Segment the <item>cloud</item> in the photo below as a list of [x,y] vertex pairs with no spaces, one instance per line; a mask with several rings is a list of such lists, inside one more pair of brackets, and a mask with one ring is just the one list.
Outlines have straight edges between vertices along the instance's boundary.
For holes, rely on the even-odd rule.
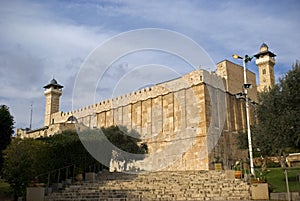
[[299,41],[300,37],[298,33],[299,21],[299,14],[298,9],[299,2],[295,1],[279,2],[275,3],[256,1],[255,3],[245,4],[245,2],[233,1],[212,3],[201,1],[163,1],[158,3],[155,1],[127,1],[125,2],[111,3],[115,5],[94,7],[104,15],[110,13],[114,13],[114,17],[125,18],[119,22],[121,23],[129,18],[133,21],[127,23],[126,28],[145,27],[154,27],[168,28],[186,34],[194,39],[208,51],[217,62],[231,55],[226,55],[226,52],[231,52],[236,51],[241,52],[256,53],[259,49],[261,43],[266,42],[275,50],[279,52],[278,62],[285,63],[295,60],[295,52],[299,50],[300,44],[294,41]]
[[[99,33],[100,27],[90,27],[82,25],[75,25],[64,19],[59,19],[41,5],[29,2],[15,1],[2,3],[0,15],[1,19],[0,24],[1,29],[0,38],[0,81],[3,85],[0,90],[0,95],[6,98],[6,104],[20,109],[14,111],[13,115],[19,117],[16,126],[23,124],[26,120],[22,110],[16,104],[16,100],[22,103],[22,99],[32,99],[27,103],[29,106],[31,101],[38,102],[43,95],[43,91],[42,87],[54,76],[58,81],[66,86],[64,92],[64,97],[67,101],[71,99],[73,84],[68,85],[70,78],[74,78],[77,73],[81,63],[91,50],[97,46],[102,41],[108,37],[105,33]],[[35,115],[40,119],[44,119],[41,111],[36,111]],[[72,106],[63,104],[63,110],[70,110]]]
[[8,50],[0,51],[0,75],[1,83],[3,83],[5,87],[0,87],[0,94],[4,95],[8,98],[35,97],[40,96],[36,92],[36,84],[40,84],[41,78],[44,74],[43,61],[34,57],[26,52],[20,47],[14,47]]
[[[75,80],[80,67],[87,55],[101,43],[118,33],[134,29],[151,27],[169,29],[186,35],[193,39],[206,50],[216,63],[224,59],[230,59],[232,54],[257,53],[262,42],[266,42],[277,56],[275,70],[277,77],[291,68],[291,64],[299,57],[298,52],[300,48],[299,21],[299,1],[255,1],[251,3],[240,1],[215,2],[211,1],[141,1],[137,0],[123,1],[54,1],[43,2],[31,0],[23,1],[0,1],[0,82],[3,86],[0,90],[0,101],[10,106],[17,121],[16,127],[25,125],[28,121],[27,114],[21,109],[33,101],[39,105],[35,111],[36,119],[43,119],[43,87],[54,75],[58,82],[65,86],[62,98],[61,110],[66,111],[71,110],[72,92]],[[114,69],[106,75],[106,84],[111,85],[115,82],[114,77],[121,77],[129,68],[155,63],[170,66],[179,66],[184,64],[166,55],[155,56],[147,53],[146,56],[129,56],[116,63]],[[110,88],[102,84],[103,93],[107,93]],[[41,126],[43,121],[39,120],[33,125]],[[127,62],[129,67],[120,65]],[[256,68],[251,66],[251,70]]]
[[149,27],[165,28],[180,32],[192,38],[199,44],[209,53],[216,63],[224,59],[230,59],[233,53],[245,54],[243,53],[253,54],[258,52],[261,43],[266,42],[274,52],[278,55],[277,60],[278,71],[284,72],[290,69],[290,63],[299,57],[295,53],[299,50],[300,44],[295,42],[300,40],[299,29],[299,1],[274,2],[266,1],[256,1],[252,3],[246,3],[242,1],[210,2],[204,1],[159,1],[137,1],[136,0],[123,2],[117,1],[102,1],[101,3],[94,1],[73,5],[72,9],[79,9],[83,7],[83,16],[88,17],[87,11],[91,12],[104,21],[103,25],[107,28],[121,31],[125,31],[136,28]]

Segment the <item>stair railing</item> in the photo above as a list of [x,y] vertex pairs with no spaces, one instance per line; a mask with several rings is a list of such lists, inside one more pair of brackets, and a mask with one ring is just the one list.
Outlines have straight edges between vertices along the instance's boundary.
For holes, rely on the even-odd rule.
[[[52,183],[59,183],[64,179],[66,180],[71,178],[71,183],[74,182],[75,179],[76,165],[74,164],[66,166],[60,168],[49,171],[45,173],[40,174],[35,177],[35,182],[39,183],[40,182],[46,183],[47,184],[46,187],[49,188]],[[64,172],[65,174],[65,175],[63,174]]]

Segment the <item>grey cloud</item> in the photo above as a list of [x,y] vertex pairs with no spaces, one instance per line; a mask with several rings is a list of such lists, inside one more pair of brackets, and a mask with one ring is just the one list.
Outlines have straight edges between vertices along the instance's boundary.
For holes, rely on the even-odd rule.
[[[49,2],[17,1],[1,1],[0,6],[0,96],[4,97],[0,101],[10,105],[16,117],[17,125],[24,126],[28,123],[27,109],[22,108],[32,101],[36,102],[36,119],[43,119],[44,105],[43,91],[41,87],[51,79],[53,75],[65,86],[62,98],[62,111],[70,110],[74,83],[80,66],[85,58],[97,45],[118,33],[134,28],[153,27],[159,27],[173,30],[188,35],[204,48],[216,62],[225,59],[229,59],[233,53],[257,53],[260,43],[266,42],[277,55],[276,75],[278,76],[289,69],[292,62],[299,57],[297,53],[300,48],[299,21],[299,14],[296,1],[275,3],[261,2],[246,5],[242,2],[234,1],[213,3],[206,1],[155,1],[131,1],[121,2],[117,1],[103,2],[92,1],[79,3],[54,1]],[[181,68],[182,66],[189,68],[185,64],[165,55],[157,57],[147,53],[148,58],[141,56],[128,56],[116,62],[110,72],[106,73],[103,84],[99,82],[96,101],[109,95],[109,91],[123,75],[134,67],[154,63],[174,67],[179,73],[185,73]],[[140,75],[139,80],[145,79]],[[131,90],[128,84],[126,89]],[[43,121],[39,121],[41,126]]]

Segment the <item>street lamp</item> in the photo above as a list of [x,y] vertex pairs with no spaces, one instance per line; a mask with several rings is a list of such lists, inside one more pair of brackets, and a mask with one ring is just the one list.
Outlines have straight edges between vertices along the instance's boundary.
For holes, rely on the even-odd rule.
[[244,91],[243,93],[239,93],[239,96],[243,95],[245,97],[246,103],[246,114],[247,128],[248,142],[249,150],[250,166],[250,170],[252,175],[255,176],[255,174],[253,162],[253,155],[252,146],[251,133],[250,126],[249,107],[249,101],[248,94],[247,90],[253,86],[247,82],[246,71],[246,67],[247,63],[251,61],[253,57],[254,56],[250,57],[247,55],[246,54],[244,58],[236,54],[235,54],[231,56],[236,59],[242,59],[243,61],[244,79],[244,83],[243,85]]

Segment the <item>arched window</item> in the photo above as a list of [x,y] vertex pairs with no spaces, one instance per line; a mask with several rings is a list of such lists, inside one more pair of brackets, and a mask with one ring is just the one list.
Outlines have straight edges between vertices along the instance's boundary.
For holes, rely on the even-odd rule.
[[73,123],[77,123],[78,122],[76,117],[72,115],[73,116],[68,117],[67,122]]

